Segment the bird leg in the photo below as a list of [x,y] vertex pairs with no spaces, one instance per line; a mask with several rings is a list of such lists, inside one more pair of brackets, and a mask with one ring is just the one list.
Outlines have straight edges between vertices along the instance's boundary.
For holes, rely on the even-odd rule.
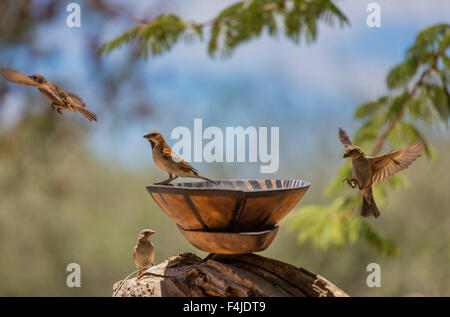
[[168,179],[158,183],[155,183],[155,185],[166,185],[168,184],[173,180],[177,178],[178,178],[178,176],[172,177],[174,176],[170,173],[169,172],[169,177]]
[[56,103],[51,103],[51,106],[54,111],[56,111],[57,110]]
[[346,177],[344,177],[343,182],[345,182],[350,185],[353,189],[357,187],[356,186],[360,187],[357,180],[353,178],[351,179],[350,179]]
[[61,110],[62,108],[56,103],[52,103],[51,105],[54,111],[55,111],[59,114],[61,115],[62,114]]
[[70,111],[74,111],[74,108],[73,107],[69,102],[65,101],[64,100],[64,104]]

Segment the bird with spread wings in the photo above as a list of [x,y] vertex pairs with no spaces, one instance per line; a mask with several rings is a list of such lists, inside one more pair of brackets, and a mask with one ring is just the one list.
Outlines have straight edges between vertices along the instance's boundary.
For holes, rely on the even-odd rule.
[[359,146],[353,145],[345,131],[339,128],[339,138],[345,149],[343,158],[352,158],[352,171],[353,179],[343,178],[352,188],[357,188],[362,191],[363,201],[361,215],[364,217],[373,216],[376,218],[381,215],[374,200],[372,190],[372,185],[386,179],[409,166],[419,157],[423,154],[424,148],[423,142],[418,142],[403,150],[396,151],[380,156],[369,156],[364,153]]
[[10,68],[1,68],[1,75],[8,81],[25,85],[37,87],[40,92],[50,103],[53,109],[60,114],[62,114],[61,110],[66,110],[81,113],[88,121],[97,121],[97,117],[95,113],[87,109],[85,104],[79,95],[68,93],[42,76],[37,74],[28,76],[21,72]]

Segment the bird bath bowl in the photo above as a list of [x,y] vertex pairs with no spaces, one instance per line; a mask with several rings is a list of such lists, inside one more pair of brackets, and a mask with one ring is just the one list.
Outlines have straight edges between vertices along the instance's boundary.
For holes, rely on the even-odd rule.
[[232,232],[214,232],[191,230],[186,230],[179,226],[178,228],[182,234],[192,245],[201,250],[209,253],[222,254],[243,254],[264,251],[273,241],[278,231],[278,225],[268,230],[253,232],[234,233]]
[[302,197],[311,184],[304,181],[295,179],[283,180],[269,180],[218,180],[216,184],[205,182],[192,182],[176,183],[168,185],[153,185],[147,186],[147,190],[164,212],[175,221],[184,237],[196,247],[204,251],[219,254],[232,254],[256,252],[266,249],[273,240],[278,230],[277,223],[289,213]]

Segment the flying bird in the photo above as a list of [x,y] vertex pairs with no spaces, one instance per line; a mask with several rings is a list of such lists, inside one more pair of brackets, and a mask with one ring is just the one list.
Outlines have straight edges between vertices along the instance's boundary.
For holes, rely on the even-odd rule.
[[55,84],[49,81],[42,76],[37,74],[28,76],[21,72],[8,68],[1,68],[1,74],[8,81],[25,85],[37,87],[40,92],[50,103],[53,109],[60,114],[62,114],[61,110],[66,110],[80,113],[87,119],[90,121],[97,121],[97,117],[96,114],[86,108],[86,106],[81,97],[75,94],[66,92]]
[[137,276],[138,278],[142,275],[142,271],[154,265],[155,247],[150,240],[154,233],[155,235],[155,231],[148,229],[143,229],[138,236],[137,242],[134,248],[133,257],[136,266],[139,270]]
[[143,137],[151,143],[153,160],[156,166],[169,174],[169,178],[166,180],[155,184],[169,184],[170,182],[178,177],[199,178],[215,184],[215,181],[198,174],[198,171],[185,161],[167,145],[162,135],[157,131],[147,132]]
[[352,158],[352,179],[344,178],[343,181],[347,182],[353,188],[357,188],[362,191],[363,201],[361,216],[366,217],[370,216],[379,217],[380,213],[373,198],[372,185],[386,179],[409,166],[419,157],[423,154],[424,145],[421,141],[403,150],[388,153],[384,155],[372,157],[365,154],[360,147],[352,144],[348,136],[344,130],[339,129],[339,138],[345,149],[343,158]]

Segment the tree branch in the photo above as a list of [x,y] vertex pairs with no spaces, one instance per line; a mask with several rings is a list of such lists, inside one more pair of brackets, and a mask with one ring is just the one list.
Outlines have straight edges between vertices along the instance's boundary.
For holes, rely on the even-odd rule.
[[195,297],[200,296],[251,297],[255,296],[262,297],[270,296],[307,297],[348,297],[345,292],[323,277],[285,263],[254,254],[232,255],[211,255],[203,259],[191,253],[182,253],[144,271],[140,279],[134,278],[130,280],[116,282],[114,286],[114,296],[125,297],[131,296],[146,297]]
[[[446,46],[442,51],[438,51],[434,56],[433,60],[429,67],[424,70],[418,80],[414,85],[408,94],[406,99],[404,100],[404,104],[409,101],[412,97],[414,97],[417,92],[423,85],[427,76],[431,74],[433,70],[436,70],[438,65],[439,59],[443,55],[445,51],[449,46]],[[372,152],[372,156],[378,155],[381,151],[384,145],[386,140],[390,133],[395,127],[398,122],[402,119],[405,111],[403,106],[402,108],[395,117],[390,120],[387,125],[385,129],[381,134]]]

